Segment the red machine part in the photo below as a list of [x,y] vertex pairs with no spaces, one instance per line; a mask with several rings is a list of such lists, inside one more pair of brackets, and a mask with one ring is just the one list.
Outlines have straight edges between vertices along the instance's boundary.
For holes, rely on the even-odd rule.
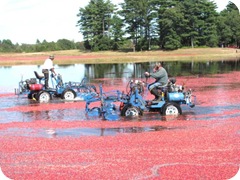
[[29,87],[30,90],[33,91],[38,91],[43,89],[43,85],[41,84],[30,84]]

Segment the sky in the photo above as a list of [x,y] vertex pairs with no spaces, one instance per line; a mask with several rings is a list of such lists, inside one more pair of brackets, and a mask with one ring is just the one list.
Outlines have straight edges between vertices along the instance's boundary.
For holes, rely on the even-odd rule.
[[[14,44],[17,43],[21,44],[25,43],[30,44],[35,44],[38,38],[41,43],[44,39],[49,42],[53,41],[55,42],[60,39],[65,39],[72,40],[76,42],[82,40],[82,36],[79,31],[79,27],[76,26],[78,19],[77,15],[79,12],[79,8],[84,7],[89,3],[89,0],[0,0],[0,40],[6,39],[10,39]],[[228,3],[228,0],[212,0],[217,4],[218,8],[217,10],[220,11],[224,9]],[[111,0],[112,3],[117,5],[125,0]],[[234,3],[240,8],[240,0],[230,0]]]

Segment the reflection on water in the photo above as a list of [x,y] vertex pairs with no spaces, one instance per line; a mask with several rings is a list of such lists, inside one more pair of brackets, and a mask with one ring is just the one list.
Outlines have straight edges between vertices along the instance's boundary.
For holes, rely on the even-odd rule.
[[112,128],[67,128],[63,129],[61,128],[53,129],[37,128],[39,129],[29,128],[9,128],[2,131],[0,131],[0,136],[9,135],[19,136],[36,137],[46,137],[50,138],[55,137],[64,137],[69,136],[73,137],[94,136],[112,136],[124,133],[138,133],[149,132],[167,130],[183,129],[183,127],[172,127],[156,126],[152,126],[150,127],[132,127]]
[[[171,77],[172,76],[179,76],[196,75],[211,74],[224,73],[232,71],[239,71],[240,69],[239,63],[240,59],[235,61],[211,61],[205,62],[183,61],[185,62],[180,61],[164,62],[163,65]],[[120,78],[124,77],[139,78],[144,78],[144,72],[152,70],[155,64],[154,62],[144,62],[146,63],[122,64],[101,64],[85,65],[86,73],[90,78],[106,78],[115,77]]]
[[[35,101],[27,99],[26,97],[18,98],[17,99],[15,95],[10,97],[2,97],[0,107],[0,123],[21,122],[28,122],[45,120],[50,121],[64,121],[68,122],[79,121],[101,121],[104,119],[101,117],[88,117],[85,111],[84,106],[84,102],[80,102],[83,108],[67,108],[66,109],[60,108],[47,108],[49,106],[44,106],[45,108],[40,108],[41,105]],[[126,122],[133,122],[156,121],[162,121],[201,120],[225,120],[229,118],[240,117],[240,111],[236,111],[240,106],[239,102],[238,104],[230,104],[209,106],[201,106],[201,104],[197,104],[193,109],[185,105],[181,106],[183,114],[178,116],[163,116],[157,112],[144,112],[144,115],[142,116],[132,118],[120,117],[119,121]],[[48,104],[53,105],[59,104],[60,106],[65,104],[64,102],[58,99],[54,99]],[[226,114],[223,112],[232,112],[231,114],[227,113]],[[118,110],[119,109],[118,104],[116,104]],[[17,108],[12,110],[12,107]],[[120,114],[120,112],[117,113]]]
[[[108,78],[144,78],[144,72],[153,70],[154,62],[145,62],[143,63],[137,63],[115,64],[82,64],[60,65],[55,65],[56,72],[61,74],[64,82],[72,81],[79,82],[81,81],[83,77],[87,77],[90,81],[94,81],[95,79]],[[206,74],[211,74],[224,73],[232,71],[240,71],[240,67],[239,65],[240,59],[235,61],[209,61],[205,62],[183,61],[176,61],[164,62],[163,64],[170,76],[182,76],[195,75],[200,76]],[[0,77],[8,77],[1,79],[0,84],[0,92],[13,92],[14,87],[17,87],[18,83],[21,79],[26,79],[30,78],[35,77],[33,71],[41,72],[41,66],[33,65],[22,65],[18,66],[7,66],[0,67]]]

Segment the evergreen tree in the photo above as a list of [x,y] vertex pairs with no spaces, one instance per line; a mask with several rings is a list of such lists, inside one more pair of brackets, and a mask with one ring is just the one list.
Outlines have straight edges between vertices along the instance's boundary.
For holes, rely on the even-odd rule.
[[86,49],[90,49],[95,51],[102,50],[106,50],[110,49],[111,43],[111,37],[109,36],[109,32],[111,24],[110,24],[112,16],[115,6],[108,0],[106,2],[103,0],[90,0],[89,4],[84,8],[80,8],[79,12],[77,16],[80,17],[80,21],[79,19],[77,26],[78,25],[83,35],[85,43],[85,47]]
[[220,42],[222,45],[223,46],[237,46],[239,49],[240,45],[240,20],[239,11],[235,4],[230,2],[229,2],[226,8],[220,14],[217,25],[218,25],[218,34],[220,38]]
[[121,18],[116,14],[115,14],[112,19],[112,26],[110,30],[111,35],[112,39],[112,50],[117,50],[123,45],[124,41],[124,37],[123,37],[125,33],[124,33],[123,29],[122,31],[124,24],[123,26],[123,22]]
[[150,48],[150,43],[151,37],[153,30],[153,24],[154,16],[153,5],[152,0],[137,0],[139,1],[133,0],[125,0],[125,2],[121,4],[122,10],[120,14],[124,19],[124,21],[126,25],[126,32],[129,36],[129,39],[131,39],[133,44],[133,51],[138,50],[149,50]]
[[184,46],[188,46],[192,46],[190,47],[207,45],[212,46],[216,46],[217,42],[217,29],[215,21],[217,20],[216,6],[213,2],[206,0],[185,0],[183,1],[179,1],[179,7],[181,8],[181,12],[184,14],[184,18],[185,24],[183,30],[181,34],[182,39],[182,43]]

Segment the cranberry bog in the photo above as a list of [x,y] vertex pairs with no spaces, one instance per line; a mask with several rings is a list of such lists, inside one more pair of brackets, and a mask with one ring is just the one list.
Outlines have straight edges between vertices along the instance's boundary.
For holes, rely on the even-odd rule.
[[[239,169],[240,163],[240,74],[239,70],[227,73],[201,76],[176,77],[178,83],[187,82],[185,87],[193,89],[197,98],[196,107],[192,108],[183,106],[183,114],[175,117],[162,116],[156,113],[147,113],[136,119],[121,119],[117,121],[105,121],[98,117],[87,117],[85,113],[85,102],[65,102],[57,100],[47,104],[40,104],[23,97],[18,97],[12,93],[0,93],[0,166],[2,171],[8,178],[16,180],[21,179],[147,179],[229,179],[236,175]],[[113,86],[108,79],[104,79],[103,87],[105,91],[116,89],[125,91],[125,86],[121,79],[115,79]],[[153,97],[149,94],[148,99]]]

